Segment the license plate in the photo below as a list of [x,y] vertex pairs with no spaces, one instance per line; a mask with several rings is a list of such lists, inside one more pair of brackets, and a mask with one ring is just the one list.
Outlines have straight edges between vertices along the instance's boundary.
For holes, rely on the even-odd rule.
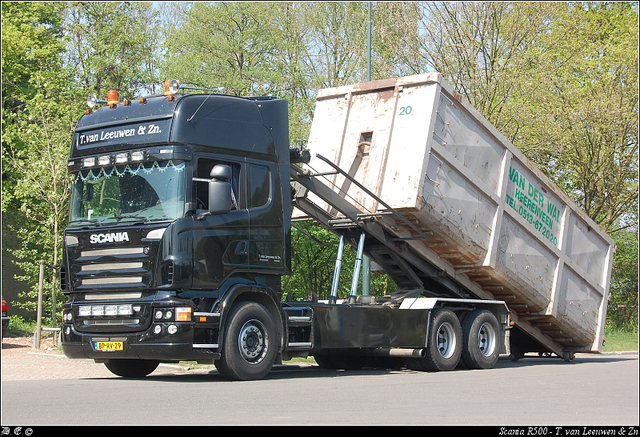
[[94,344],[94,350],[99,351],[122,351],[124,348],[124,343],[120,341],[95,341]]

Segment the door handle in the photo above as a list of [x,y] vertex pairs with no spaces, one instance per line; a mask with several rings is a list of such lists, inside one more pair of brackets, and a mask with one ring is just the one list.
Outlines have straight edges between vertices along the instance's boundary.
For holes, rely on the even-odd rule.
[[248,253],[248,241],[243,241],[239,242],[235,249],[234,254],[237,255],[247,255]]

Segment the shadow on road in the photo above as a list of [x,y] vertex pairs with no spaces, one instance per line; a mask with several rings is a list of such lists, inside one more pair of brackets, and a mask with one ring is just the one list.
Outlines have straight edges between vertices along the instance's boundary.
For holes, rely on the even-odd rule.
[[[323,369],[315,365],[292,365],[276,365],[263,381],[309,378],[336,378],[354,376],[377,376],[393,374],[421,374],[426,373],[405,368],[400,369],[366,368],[359,370],[333,370]],[[638,355],[577,356],[572,362],[566,362],[562,359],[557,357],[526,357],[517,361],[512,361],[507,357],[501,357],[494,369],[522,368],[535,366],[580,365],[591,363],[605,363],[638,360]],[[235,383],[252,382],[250,381],[229,381],[225,379],[214,369],[189,369],[183,373],[175,372],[160,373],[160,369],[150,376],[140,379],[166,382],[187,383],[191,382],[198,383],[206,382]],[[457,369],[452,372],[460,373],[467,372],[481,372],[486,370]]]

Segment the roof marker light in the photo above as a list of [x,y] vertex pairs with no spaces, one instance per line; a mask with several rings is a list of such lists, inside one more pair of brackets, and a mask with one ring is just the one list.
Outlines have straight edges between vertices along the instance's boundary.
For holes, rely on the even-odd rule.
[[126,153],[120,153],[115,156],[115,160],[116,164],[120,164],[125,163],[128,161],[128,154]]

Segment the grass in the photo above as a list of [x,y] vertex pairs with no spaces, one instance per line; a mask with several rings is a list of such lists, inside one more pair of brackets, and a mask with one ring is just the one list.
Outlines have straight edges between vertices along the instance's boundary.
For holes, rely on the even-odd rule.
[[606,340],[603,348],[603,352],[630,351],[638,351],[638,344],[639,338],[637,329],[635,332],[616,330],[611,330],[605,329],[605,336]]

